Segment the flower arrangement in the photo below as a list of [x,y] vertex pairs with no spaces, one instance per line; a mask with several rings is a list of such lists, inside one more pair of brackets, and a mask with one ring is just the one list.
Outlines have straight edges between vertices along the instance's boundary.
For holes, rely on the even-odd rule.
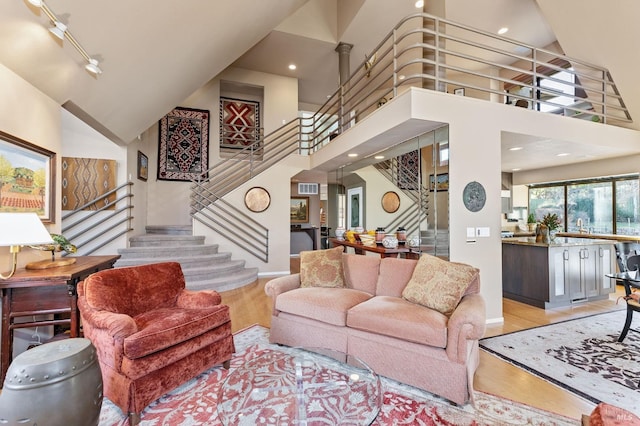
[[557,214],[553,213],[549,213],[545,215],[544,214],[542,221],[540,222],[548,227],[549,231],[553,231],[559,229],[561,225],[561,222]]

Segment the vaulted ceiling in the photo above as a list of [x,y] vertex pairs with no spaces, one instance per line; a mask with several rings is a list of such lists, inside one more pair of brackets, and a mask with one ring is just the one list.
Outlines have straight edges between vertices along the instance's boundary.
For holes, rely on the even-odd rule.
[[[152,125],[167,112],[228,67],[233,66],[299,78],[299,102],[319,105],[338,88],[338,54],[334,51],[339,42],[352,43],[351,70],[355,69],[401,18],[415,12],[414,0],[230,0],[202,1],[113,0],[109,2],[66,0],[44,0],[89,54],[97,58],[104,73],[96,77],[85,72],[83,59],[68,42],[62,43],[48,33],[49,19],[26,0],[4,0],[0,6],[0,62],[115,142],[125,145]],[[640,14],[640,3],[633,0],[606,3],[601,0],[445,0],[428,4],[444,5],[446,18],[493,33],[505,25],[511,29],[506,36],[537,47],[547,46],[557,38],[566,54],[609,67],[633,116],[640,116],[640,93],[634,77],[638,57],[634,54],[640,33],[635,21]],[[286,67],[294,62],[299,67],[293,72]]]

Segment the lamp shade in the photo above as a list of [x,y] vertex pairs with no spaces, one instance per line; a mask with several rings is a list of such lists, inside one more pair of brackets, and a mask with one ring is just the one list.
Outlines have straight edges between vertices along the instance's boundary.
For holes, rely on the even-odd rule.
[[0,213],[0,246],[19,246],[26,245],[49,244],[53,243],[52,237],[47,230],[36,213]]

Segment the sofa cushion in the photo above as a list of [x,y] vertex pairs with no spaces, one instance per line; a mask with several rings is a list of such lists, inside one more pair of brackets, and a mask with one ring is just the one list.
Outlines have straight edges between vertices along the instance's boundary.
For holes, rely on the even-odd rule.
[[344,278],[346,287],[367,292],[374,296],[380,269],[381,260],[379,256],[368,256],[353,254],[343,254],[343,258]]
[[417,263],[417,260],[410,259],[390,258],[383,258],[380,265],[380,270],[377,282],[376,290],[375,294],[379,296],[388,296],[401,297],[403,291],[410,279]]
[[381,296],[376,296],[350,309],[347,315],[347,326],[351,328],[422,344],[426,344],[434,347],[445,348],[447,341],[447,327],[448,317],[436,311],[397,297]]
[[124,355],[132,359],[139,358],[189,340],[230,321],[229,308],[225,305],[217,305],[209,308],[197,309],[167,308],[159,309],[143,313],[133,318],[139,331],[124,339]]
[[342,256],[344,249],[341,245],[335,248],[323,250],[303,251],[300,252],[300,275],[301,287],[344,287]]
[[419,260],[407,285],[402,293],[402,297],[407,300],[436,310],[448,316],[453,312],[470,284],[474,281],[479,272],[476,268],[465,264],[445,261],[434,256],[423,254]]
[[277,311],[284,312],[304,317],[339,326],[346,326],[347,311],[354,306],[372,297],[372,295],[362,291],[352,289],[340,288],[328,288],[312,287],[310,288],[301,288],[289,291],[279,295],[276,301],[275,307]]

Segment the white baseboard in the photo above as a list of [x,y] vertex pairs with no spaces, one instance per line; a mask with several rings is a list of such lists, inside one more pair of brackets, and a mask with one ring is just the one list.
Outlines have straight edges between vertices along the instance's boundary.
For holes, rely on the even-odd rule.
[[499,318],[495,318],[487,319],[486,322],[487,325],[494,324],[503,324],[504,322],[504,317],[497,317]]

